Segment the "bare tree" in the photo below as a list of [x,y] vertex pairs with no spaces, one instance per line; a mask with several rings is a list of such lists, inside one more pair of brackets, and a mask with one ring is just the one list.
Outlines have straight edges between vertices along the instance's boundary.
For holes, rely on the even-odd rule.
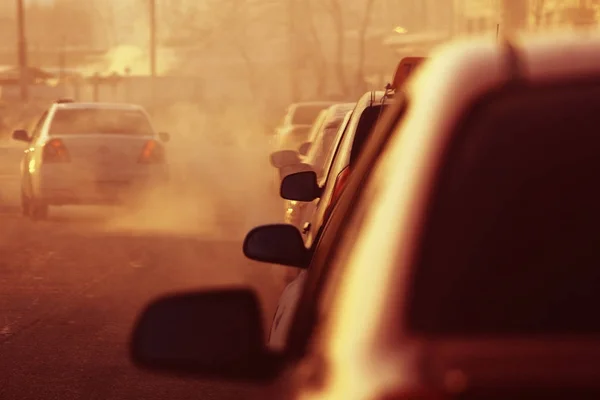
[[375,0],[367,0],[361,25],[359,29],[358,40],[358,55],[357,62],[358,64],[356,74],[356,84],[363,92],[365,89],[365,73],[366,51],[367,36],[371,21]]
[[346,77],[345,59],[346,41],[345,35],[346,29],[344,18],[344,11],[341,0],[329,0],[328,7],[332,24],[335,34],[335,60],[334,62],[337,80],[342,93],[344,94],[348,93],[349,89]]

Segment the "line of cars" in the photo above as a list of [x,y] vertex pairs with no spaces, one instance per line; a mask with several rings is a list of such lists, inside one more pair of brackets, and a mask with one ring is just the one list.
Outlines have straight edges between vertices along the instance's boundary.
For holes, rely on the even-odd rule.
[[21,163],[21,203],[23,215],[39,220],[47,218],[50,206],[81,204],[130,204],[135,206],[136,202],[154,190],[164,188],[169,179],[169,174],[164,143],[169,141],[169,134],[156,131],[147,112],[140,105],[109,103],[84,103],[64,98],[53,103],[40,117],[31,132],[25,129],[15,130],[12,139],[27,143]]
[[[384,400],[432,399],[600,399],[600,326],[594,312],[600,299],[600,256],[598,240],[600,190],[595,182],[600,170],[600,137],[597,133],[600,102],[600,34],[561,33],[517,40],[482,39],[445,45],[435,51],[405,85],[400,86],[359,153],[314,246],[307,249],[302,233],[292,224],[261,226],[248,233],[243,248],[248,257],[306,269],[307,273],[283,348],[268,347],[258,296],[249,288],[233,288],[175,294],[152,301],[137,320],[131,342],[131,359],[142,368],[191,376],[277,384],[273,398]],[[309,172],[299,171],[284,177],[281,194],[310,192],[315,186],[305,185]]]

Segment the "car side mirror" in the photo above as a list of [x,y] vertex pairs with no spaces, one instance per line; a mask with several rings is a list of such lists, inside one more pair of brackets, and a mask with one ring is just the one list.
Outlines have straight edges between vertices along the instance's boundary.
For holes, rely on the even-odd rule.
[[310,142],[306,142],[302,144],[299,149],[299,154],[306,156],[309,152],[312,145],[312,143]]
[[130,344],[131,359],[139,368],[183,375],[194,375],[201,378],[212,378],[242,381],[268,382],[276,378],[283,365],[283,356],[266,349],[262,317],[258,298],[251,289],[229,289],[202,292],[195,292],[171,295],[157,299],[148,305],[139,318],[134,328]]
[[319,198],[322,194],[322,188],[318,185],[316,172],[312,170],[306,170],[289,174],[282,179],[280,190],[280,195],[283,199],[305,202],[309,202]]
[[305,246],[301,235],[297,228],[292,225],[286,224],[274,224],[270,225],[262,225],[251,230],[246,236],[243,245],[243,254],[250,259],[263,262],[277,264],[299,268],[307,268],[310,260],[309,251]]
[[159,132],[158,134],[161,141],[166,143],[170,141],[170,134],[166,132]]
[[29,142],[31,141],[28,131],[23,129],[18,129],[20,130],[15,130],[12,135],[13,139],[18,141]]
[[283,150],[272,153],[270,156],[270,161],[272,166],[276,168],[280,169],[286,166],[297,164],[301,162],[299,156],[297,152],[292,150]]

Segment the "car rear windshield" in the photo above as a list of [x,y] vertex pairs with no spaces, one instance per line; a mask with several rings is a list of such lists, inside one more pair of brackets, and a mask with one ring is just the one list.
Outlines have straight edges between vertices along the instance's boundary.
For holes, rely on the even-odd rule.
[[357,128],[352,146],[350,160],[350,166],[354,165],[366,141],[376,124],[382,114],[389,105],[390,104],[378,104],[366,108],[362,113],[358,122]]
[[49,135],[92,134],[112,134],[135,135],[149,135],[153,133],[152,128],[148,119],[142,111],[132,110],[100,109],[59,109],[55,113],[50,126]]
[[324,105],[318,104],[310,105],[299,105],[294,108],[292,112],[293,114],[291,120],[293,125],[312,125],[315,121],[321,111],[327,107]]
[[507,90],[476,110],[455,139],[442,165],[415,271],[408,311],[408,327],[424,335],[474,335],[600,334],[600,319],[596,315],[600,301],[600,136],[600,82],[582,85]]
[[282,135],[281,150],[293,150],[298,151],[301,145],[307,141],[310,131],[310,127],[297,127]]

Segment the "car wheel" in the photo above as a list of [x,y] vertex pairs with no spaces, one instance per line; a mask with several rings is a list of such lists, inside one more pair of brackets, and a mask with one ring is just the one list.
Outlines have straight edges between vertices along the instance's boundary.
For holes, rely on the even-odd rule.
[[49,211],[49,205],[39,200],[30,200],[29,213],[32,220],[36,221],[43,220],[47,219]]

